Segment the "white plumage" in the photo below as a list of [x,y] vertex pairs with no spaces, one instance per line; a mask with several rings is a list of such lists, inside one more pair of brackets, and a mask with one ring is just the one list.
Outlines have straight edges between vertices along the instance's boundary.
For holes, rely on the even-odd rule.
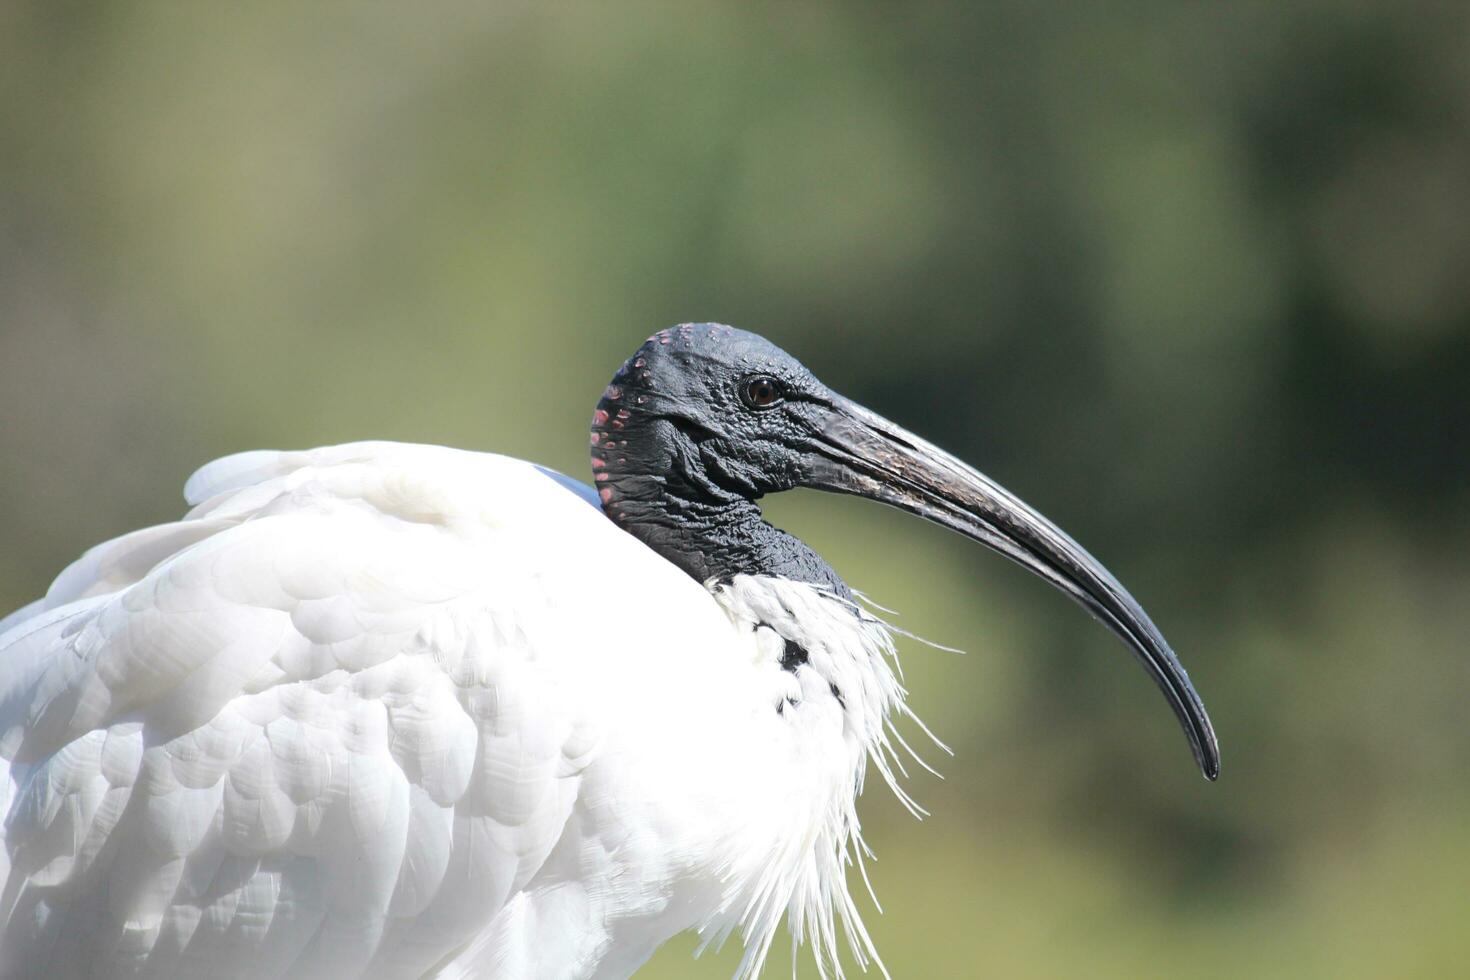
[[[843,866],[860,844],[852,801],[869,753],[886,747],[885,720],[902,704],[886,629],[819,587],[744,575],[708,590],[607,520],[590,488],[519,460],[427,446],[367,443],[301,452],[248,452],[207,465],[188,482],[189,516],[100,545],[63,573],[45,598],[0,623],[0,810],[6,815],[0,867],[0,975],[198,977],[626,977],[666,938],[690,928],[713,940],[739,930],[748,948],[741,973],[754,974],[785,915],[828,958],[835,954],[834,917],[846,920],[860,958],[872,953],[848,895]],[[781,670],[784,640],[801,641],[812,669]]]

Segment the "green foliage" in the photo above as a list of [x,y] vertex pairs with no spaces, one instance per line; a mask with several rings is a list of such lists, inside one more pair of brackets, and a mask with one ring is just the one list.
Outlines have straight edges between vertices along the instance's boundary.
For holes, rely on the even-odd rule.
[[[178,489],[193,466],[231,450],[385,437],[494,449],[584,474],[586,419],[607,375],[653,329],[684,319],[722,319],[766,333],[843,391],[971,460],[1074,533],[1133,589],[1177,647],[1217,720],[1225,757],[1218,786],[1199,780],[1166,708],[1105,630],[997,558],[871,504],[796,494],[769,509],[917,633],[971,650],[966,658],[906,645],[913,702],[958,755],[915,789],[936,816],[917,826],[876,788],[864,805],[887,914],[871,924],[899,976],[1445,977],[1467,968],[1470,573],[1470,276],[1470,110],[1464,5],[1367,3],[783,5],[729,1],[680,5],[393,5],[9,3],[0,21],[0,607],[20,606],[89,543],[179,513]],[[728,976],[731,951],[689,967],[687,944],[659,956],[648,977]]]

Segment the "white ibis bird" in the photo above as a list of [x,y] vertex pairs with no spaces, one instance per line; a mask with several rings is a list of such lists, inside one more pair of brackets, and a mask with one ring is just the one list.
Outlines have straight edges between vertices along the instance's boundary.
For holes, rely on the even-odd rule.
[[889,778],[893,718],[905,711],[889,630],[810,547],[761,519],[761,495],[801,486],[873,497],[984,543],[1059,588],[1123,639],[1167,697],[1207,778],[1218,774],[1217,743],[1202,703],[1160,632],[1118,582],[1064,533],[973,468],[828,389],[793,358],[753,333],[702,323],[655,333],[620,369],[596,408],[591,438],[594,489],[517,459],[429,446],[369,442],[300,452],[243,452],[203,467],[184,488],[193,509],[179,522],[137,531],[94,548],[58,577],[45,598],[0,622],[0,809],[5,815],[0,872],[0,975],[7,977],[625,977],[667,939],[689,929],[713,943],[737,933],[746,949],[738,975],[757,975],[782,920],[836,972],[839,922],[859,963],[876,957],[849,890],[846,871],[862,847],[854,805],[869,763]]

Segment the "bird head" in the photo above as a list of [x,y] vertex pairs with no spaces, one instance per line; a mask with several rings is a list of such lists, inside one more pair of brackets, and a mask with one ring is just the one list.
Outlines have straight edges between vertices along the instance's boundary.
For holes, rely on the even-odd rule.
[[1168,700],[1206,777],[1218,776],[1220,754],[1211,722],[1181,663],[1144,610],[1102,565],[1054,524],[970,465],[826,387],[798,360],[756,334],[718,324],[683,324],[654,334],[627,360],[607,388],[593,416],[592,465],[604,509],[616,522],[654,529],[653,539],[682,522],[716,522],[723,512],[746,514],[764,494],[800,487],[857,495],[897,507],[977,541],[1049,582],[1121,638]]

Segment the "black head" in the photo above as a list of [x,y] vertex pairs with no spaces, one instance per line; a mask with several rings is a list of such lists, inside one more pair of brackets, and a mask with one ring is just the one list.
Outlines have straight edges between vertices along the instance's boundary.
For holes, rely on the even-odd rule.
[[597,406],[592,427],[592,467],[605,512],[628,531],[701,582],[748,572],[817,583],[848,594],[835,572],[802,542],[764,522],[755,501],[765,494],[801,486],[865,496],[922,516],[990,547],[1051,583],[1085,608],[1126,642],[1170,701],[1205,774],[1214,779],[1220,763],[1213,729],[1188,676],[1153,623],[1117,580],[1060,529],[979,472],[927,442],[826,388],[797,360],[757,335],[719,324],[682,324],[651,336],[618,371]]
[[718,505],[792,488],[801,482],[804,449],[834,406],[834,397],[797,359],[755,334],[718,324],[683,324],[651,336],[619,370],[599,401],[593,423],[593,464],[605,504],[613,518],[630,502],[676,491],[684,502]]
[[700,581],[723,580],[740,573],[759,573],[815,583],[849,596],[848,589],[832,568],[801,541],[765,523],[754,501],[766,494],[801,484],[803,452],[834,395],[794,358],[755,334],[718,324],[683,324],[654,334],[620,368],[597,405],[592,424],[592,467],[605,512],[623,527]]

